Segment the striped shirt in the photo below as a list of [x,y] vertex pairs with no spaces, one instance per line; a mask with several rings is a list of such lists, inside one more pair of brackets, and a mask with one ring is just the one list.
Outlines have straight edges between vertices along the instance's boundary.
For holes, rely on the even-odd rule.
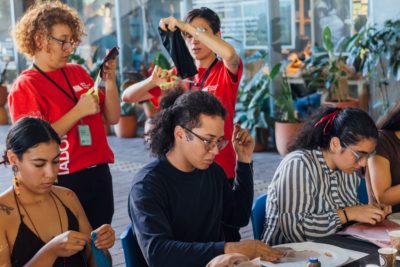
[[360,204],[357,197],[357,189],[360,182],[359,178],[356,173],[348,174],[342,171],[329,169],[323,157],[322,150],[298,150],[289,154],[282,160],[275,173],[272,181],[268,189],[268,196],[266,206],[266,217],[262,239],[266,243],[270,245],[292,242],[300,242],[317,237],[321,237],[333,234],[339,230],[342,226],[337,210],[341,208]]

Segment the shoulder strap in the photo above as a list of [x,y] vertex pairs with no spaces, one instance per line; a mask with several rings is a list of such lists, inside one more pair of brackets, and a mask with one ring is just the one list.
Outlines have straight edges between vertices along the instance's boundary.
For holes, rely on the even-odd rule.
[[20,218],[21,222],[23,221],[23,218],[21,214],[19,205],[17,197],[14,189],[13,188],[13,193],[16,204]]

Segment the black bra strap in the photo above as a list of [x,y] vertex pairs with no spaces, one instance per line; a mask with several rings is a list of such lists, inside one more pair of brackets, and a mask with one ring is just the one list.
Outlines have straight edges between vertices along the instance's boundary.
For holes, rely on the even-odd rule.
[[18,211],[20,217],[21,223],[23,220],[23,216],[21,215],[20,208],[18,202],[18,200],[14,189],[13,187],[13,191],[14,197]]

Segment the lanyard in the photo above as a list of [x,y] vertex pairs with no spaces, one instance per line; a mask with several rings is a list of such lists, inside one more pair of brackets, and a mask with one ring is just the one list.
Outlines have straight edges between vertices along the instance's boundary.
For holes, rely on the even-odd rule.
[[[203,77],[199,87],[200,90],[204,88],[203,87],[209,75],[211,70],[215,64],[219,61],[217,57],[216,57],[212,63],[207,69],[204,75],[204,77]],[[190,92],[192,89],[192,83],[190,83],[189,90]],[[199,83],[196,83],[193,85],[198,86]]]
[[34,68],[35,68],[48,80],[55,85],[57,89],[58,89],[63,93],[76,104],[78,101],[78,99],[74,92],[74,91],[68,79],[64,70],[62,68],[61,71],[69,87],[72,96],[66,91],[57,83],[44,72],[35,64],[33,64]]

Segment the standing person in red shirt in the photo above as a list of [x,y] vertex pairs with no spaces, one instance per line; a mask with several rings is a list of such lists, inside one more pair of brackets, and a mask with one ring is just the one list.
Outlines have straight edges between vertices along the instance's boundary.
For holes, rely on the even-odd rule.
[[24,15],[14,28],[14,35],[19,51],[33,60],[33,67],[22,72],[13,85],[8,101],[13,122],[24,116],[34,116],[48,121],[61,138],[60,151],[60,166],[58,174],[58,184],[74,191],[82,204],[91,225],[94,229],[103,224],[110,224],[114,210],[112,180],[108,164],[114,162],[114,156],[107,142],[103,123],[113,124],[118,121],[120,112],[118,92],[115,80],[116,60],[107,61],[103,70],[103,78],[105,82],[105,92],[100,91],[98,96],[85,93],[94,86],[94,82],[85,70],[77,64],[67,64],[69,57],[81,40],[84,26],[76,11],[66,5],[59,2],[47,2],[34,4]]
[[[179,29],[182,33],[191,54],[194,59],[198,71],[188,89],[191,90],[200,90],[207,91],[217,97],[223,105],[227,111],[224,129],[225,138],[230,141],[226,148],[219,152],[215,160],[224,170],[232,186],[234,181],[236,160],[232,142],[233,124],[234,112],[238,89],[243,69],[243,65],[241,60],[232,46],[221,38],[220,25],[220,20],[217,14],[209,8],[203,7],[189,11],[184,21],[179,20],[173,17],[164,18],[160,20],[160,28],[165,31],[169,30],[172,31]],[[153,103],[157,105],[161,93],[160,84],[167,80],[162,76],[160,68],[156,67],[150,77],[143,81],[133,85],[123,92],[123,101],[130,102],[136,102],[151,99]],[[222,60],[218,60],[219,55]]]

